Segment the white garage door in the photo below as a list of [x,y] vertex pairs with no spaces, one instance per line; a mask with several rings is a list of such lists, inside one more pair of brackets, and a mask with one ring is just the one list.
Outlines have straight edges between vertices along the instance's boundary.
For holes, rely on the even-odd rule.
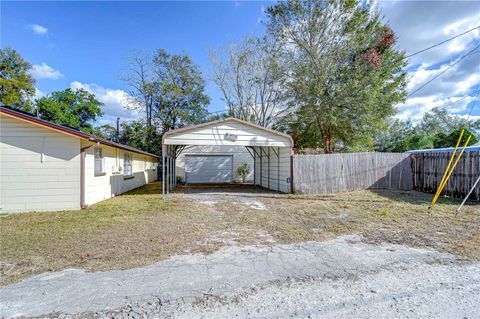
[[186,183],[228,183],[233,181],[233,156],[229,155],[186,155],[185,164]]

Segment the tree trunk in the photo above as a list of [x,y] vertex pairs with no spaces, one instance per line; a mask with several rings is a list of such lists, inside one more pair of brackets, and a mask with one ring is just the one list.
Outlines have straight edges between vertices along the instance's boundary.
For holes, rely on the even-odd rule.
[[324,152],[328,154],[330,153],[334,153],[335,149],[334,137],[333,136],[331,127],[328,126],[323,123],[318,115],[316,115],[317,125],[319,129],[322,138],[324,150]]

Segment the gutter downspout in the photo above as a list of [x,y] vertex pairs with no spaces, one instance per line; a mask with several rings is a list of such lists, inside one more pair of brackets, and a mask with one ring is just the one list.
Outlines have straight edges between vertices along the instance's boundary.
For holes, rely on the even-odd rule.
[[80,205],[82,209],[87,207],[86,203],[85,202],[85,158],[86,154],[85,151],[90,148],[96,146],[97,146],[101,143],[97,142],[93,144],[80,149]]

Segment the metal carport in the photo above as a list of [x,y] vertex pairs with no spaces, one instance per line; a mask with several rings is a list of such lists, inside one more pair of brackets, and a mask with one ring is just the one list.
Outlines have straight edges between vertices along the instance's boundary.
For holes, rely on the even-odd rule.
[[162,196],[168,195],[176,186],[176,160],[183,150],[190,146],[208,146],[217,145],[242,146],[246,148],[254,160],[254,184],[283,193],[290,193],[292,189],[292,152],[293,140],[289,135],[248,122],[233,118],[225,119],[177,129],[166,132],[162,139]]

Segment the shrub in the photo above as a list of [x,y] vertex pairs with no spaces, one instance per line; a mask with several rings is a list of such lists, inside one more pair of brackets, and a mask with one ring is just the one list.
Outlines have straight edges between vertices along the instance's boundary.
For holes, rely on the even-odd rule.
[[246,178],[247,176],[250,172],[250,168],[248,164],[246,163],[243,164],[237,168],[237,172],[240,177],[241,175],[242,180],[245,184],[246,181]]

